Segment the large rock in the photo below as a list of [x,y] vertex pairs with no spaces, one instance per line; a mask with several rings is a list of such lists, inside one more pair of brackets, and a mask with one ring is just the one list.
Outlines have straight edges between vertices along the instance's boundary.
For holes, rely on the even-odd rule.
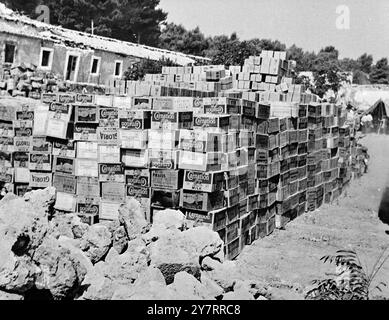
[[112,244],[111,234],[106,226],[101,225],[97,224],[90,227],[82,239],[81,246],[82,250],[86,252],[86,254],[94,264],[102,260],[108,252]]
[[218,234],[207,228],[203,227],[198,227],[182,232],[177,231],[165,233],[154,243],[150,245],[151,257],[151,261],[152,265],[158,267],[164,275],[166,280],[167,284],[171,284],[174,280],[175,274],[184,271],[191,274],[199,280],[201,275],[200,273],[201,263],[205,257],[213,257],[218,259],[222,259],[219,255],[223,254],[223,243]]
[[45,289],[50,291],[54,299],[59,300],[72,297],[83,281],[86,274],[87,270],[80,260],[73,256],[69,250],[62,247],[58,241],[51,237],[47,237],[42,244],[36,251],[34,257],[34,261],[41,271],[35,282],[36,288],[40,290]]
[[254,298],[248,291],[244,290],[237,290],[239,291],[230,292],[226,293],[223,298],[223,300],[237,301],[255,300]]
[[185,217],[183,213],[180,211],[173,210],[167,209],[169,210],[160,211],[156,213],[153,217],[153,226],[161,226],[166,229],[177,229],[182,230],[184,226],[185,221]]
[[140,203],[134,199],[128,199],[126,203],[120,207],[119,212],[119,220],[120,224],[124,227],[129,241],[133,240],[140,236],[144,230],[148,225],[143,211],[142,211]]
[[237,274],[238,274],[236,266],[236,263],[232,261],[226,261],[223,263],[215,264],[214,266],[215,268],[211,271],[204,271],[204,273],[208,276],[227,292],[232,291],[236,282]]
[[38,271],[39,272],[38,268],[34,265],[29,257],[16,257],[11,251],[5,252],[0,248],[0,290],[4,290],[8,292],[19,294],[23,294],[29,290],[34,287]]
[[39,190],[32,191],[24,195],[24,201],[28,202],[31,207],[36,211],[39,211],[44,210],[45,215],[48,217],[53,214],[54,210],[53,208],[56,200],[56,190],[53,186],[48,188]]
[[141,239],[136,239],[128,243],[128,248],[123,254],[119,255],[115,250],[111,250],[108,255],[106,259],[106,263],[104,265],[104,273],[112,279],[116,281],[125,285],[134,283],[138,278],[141,273],[145,271],[148,267],[150,262],[150,258],[149,253],[145,245]]
[[122,285],[117,288],[113,297],[114,300],[172,300],[174,296],[172,291],[166,286],[165,280],[162,274],[159,269],[150,267],[140,274],[134,285],[130,286],[126,286]]
[[82,223],[80,218],[75,214],[56,214],[50,222],[50,228],[49,232],[55,237],[57,238],[61,236],[65,236],[69,238],[79,239],[82,238],[89,228],[87,224]]
[[109,277],[105,275],[104,262],[100,262],[94,266],[92,270],[88,272],[82,284],[86,289],[84,293],[81,298],[81,300],[111,300],[114,294],[115,290],[115,285],[113,280]]
[[17,301],[24,300],[24,297],[21,295],[13,294],[2,291],[0,291],[0,301]]
[[128,246],[128,240],[126,231],[124,227],[123,226],[119,226],[112,234],[113,248],[120,254],[124,253],[126,250]]
[[175,293],[176,299],[183,300],[211,300],[215,298],[212,293],[208,290],[206,286],[204,285],[191,275],[186,272],[180,272],[175,275],[174,279],[174,283],[167,287]]
[[48,222],[47,215],[44,208],[36,209],[32,208],[29,202],[27,202],[23,199],[20,198],[9,201],[0,201],[0,237],[1,241],[0,246],[2,245],[3,241],[7,241],[8,245],[11,245],[11,249],[17,256],[28,255],[33,255],[35,250],[42,242],[48,230]]
[[200,269],[199,260],[195,252],[194,248],[190,246],[182,232],[177,231],[173,233],[164,234],[158,241],[150,245],[150,250],[151,264],[161,270],[165,278],[167,284],[173,283],[175,274],[184,271],[194,275],[198,280],[200,277]]

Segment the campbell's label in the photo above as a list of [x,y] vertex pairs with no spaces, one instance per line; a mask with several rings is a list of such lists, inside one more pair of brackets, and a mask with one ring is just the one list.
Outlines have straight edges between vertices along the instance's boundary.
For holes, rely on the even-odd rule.
[[130,175],[126,175],[126,184],[136,186],[144,187],[148,187],[149,185],[149,178],[147,177],[138,176]]
[[190,182],[196,182],[200,183],[211,184],[212,180],[212,176],[210,173],[206,173],[191,171],[187,171],[185,175],[185,181]]
[[100,206],[96,204],[78,203],[77,206],[77,212],[81,214],[95,215],[99,215],[100,210]]
[[75,133],[80,133],[78,134],[85,133],[92,134],[96,134],[97,130],[97,126],[84,124],[75,124],[75,125],[74,129]]
[[212,215],[208,214],[202,214],[191,211],[186,211],[186,216],[187,220],[194,221],[207,224],[212,224]]
[[6,183],[12,183],[13,181],[13,175],[2,172],[0,172],[0,181]]
[[173,160],[169,159],[163,160],[165,159],[150,159],[150,168],[157,169],[173,169],[175,168],[175,164]]
[[133,129],[138,130],[143,129],[143,120],[139,119],[122,119],[124,118],[120,119],[119,124],[120,128],[125,129]]
[[15,128],[14,131],[14,135],[17,137],[31,137],[33,132],[33,128],[31,127],[27,128],[28,127],[24,128]]
[[90,104],[94,102],[94,96],[91,94],[77,94],[76,99],[77,102],[80,103],[86,103],[84,104],[90,103]]
[[186,140],[181,140],[180,147],[181,145],[181,150],[187,151],[198,152],[205,152],[206,146],[206,142],[204,141]]
[[122,164],[100,164],[99,167],[99,173],[102,175],[124,175],[124,168]]
[[128,186],[126,191],[127,197],[144,198],[149,198],[150,196],[150,189],[145,187],[132,186],[130,185]]
[[49,111],[62,114],[69,114],[71,110],[71,106],[67,104],[59,103],[51,103],[49,107]]
[[0,137],[0,146],[13,146],[14,144],[14,138],[10,137]]
[[101,120],[118,119],[118,109],[116,108],[99,108],[99,119]]
[[24,120],[33,121],[34,119],[34,112],[32,111],[26,111],[28,112],[21,111],[17,111],[16,114],[16,120]]
[[58,102],[62,104],[74,104],[76,101],[76,97],[75,95],[67,94],[58,94]]
[[47,154],[41,154],[31,153],[30,156],[30,163],[50,163],[51,159],[51,155]]
[[47,93],[42,93],[41,98],[41,100],[42,102],[47,104],[57,101],[58,97],[57,94]]
[[226,107],[227,106],[221,105],[210,105],[208,106],[204,106],[205,113],[216,114],[225,114],[227,112]]
[[178,117],[176,112],[170,112],[156,111],[152,113],[152,121],[155,122],[163,122],[161,121],[169,122],[173,122],[173,123],[177,122]]

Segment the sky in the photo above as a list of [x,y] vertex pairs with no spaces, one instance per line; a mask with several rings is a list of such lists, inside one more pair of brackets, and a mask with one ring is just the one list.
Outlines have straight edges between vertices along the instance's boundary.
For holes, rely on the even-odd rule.
[[192,29],[199,25],[201,31],[207,36],[211,36],[225,34],[230,35],[235,30],[242,41],[256,37],[275,40],[279,40],[288,46],[295,44],[305,50],[317,51],[328,45],[334,45],[340,52],[341,57],[356,58],[366,52],[373,55],[374,60],[389,56],[389,0],[384,0],[160,0],[160,6],[168,15],[168,21],[183,25],[188,29]]

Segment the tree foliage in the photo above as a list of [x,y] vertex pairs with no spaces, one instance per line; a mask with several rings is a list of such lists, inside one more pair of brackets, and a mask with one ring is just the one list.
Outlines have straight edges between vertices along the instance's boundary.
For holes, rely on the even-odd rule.
[[161,33],[161,24],[165,22],[167,15],[162,9],[158,8],[160,0],[56,0],[36,0],[32,1],[10,0],[6,0],[6,4],[12,9],[22,12],[36,19],[35,7],[39,4],[47,5],[50,9],[50,17],[51,23],[63,26],[63,27],[90,33],[93,19],[95,28],[94,30],[95,34],[115,38],[120,40],[140,43],[150,45],[158,45],[159,37]]
[[358,255],[355,250],[339,250],[335,256],[328,255],[323,257],[321,261],[335,265],[337,269],[336,273],[332,274],[333,278],[313,281],[314,288],[307,292],[306,297],[307,300],[369,300],[374,289],[381,291],[386,284],[382,282],[373,287],[373,282],[389,258],[386,247],[382,252],[370,272],[365,268],[363,267]]

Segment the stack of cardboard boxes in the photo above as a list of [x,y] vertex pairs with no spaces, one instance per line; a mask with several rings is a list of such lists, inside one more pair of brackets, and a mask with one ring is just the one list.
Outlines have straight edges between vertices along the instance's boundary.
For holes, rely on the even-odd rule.
[[[308,210],[313,210],[336,199],[353,176],[358,177],[363,173],[363,150],[356,145],[352,128],[346,124],[343,111],[333,104],[317,103],[318,97],[300,92],[295,94],[271,92],[245,92],[225,91],[218,97],[208,97],[206,92],[195,97],[178,97],[169,89],[166,94],[173,93],[170,97],[152,94],[150,85],[141,83],[130,90],[141,90],[129,96],[126,87],[112,91],[118,95],[56,94],[42,94],[42,104],[33,108],[26,105],[16,109],[5,107],[0,108],[0,182],[12,184],[11,189],[20,195],[31,189],[54,185],[57,190],[56,209],[65,212],[77,212],[85,222],[92,224],[100,220],[116,220],[120,206],[129,198],[138,199],[148,221],[152,222],[153,214],[168,208],[181,210],[186,216],[188,226],[205,225],[218,232],[224,241],[227,258],[232,259],[239,255],[244,246],[270,234],[277,228],[284,228],[287,223]],[[182,83],[195,80],[218,83],[227,76],[225,70],[218,67],[191,67],[182,69],[166,68],[162,71],[167,79]],[[248,60],[258,69],[265,65],[273,65],[274,73],[278,72],[277,84],[282,77],[288,76],[284,56],[274,57],[267,53],[260,57],[253,57]],[[269,70],[257,73],[269,76]],[[162,76],[154,75],[152,81]]]

